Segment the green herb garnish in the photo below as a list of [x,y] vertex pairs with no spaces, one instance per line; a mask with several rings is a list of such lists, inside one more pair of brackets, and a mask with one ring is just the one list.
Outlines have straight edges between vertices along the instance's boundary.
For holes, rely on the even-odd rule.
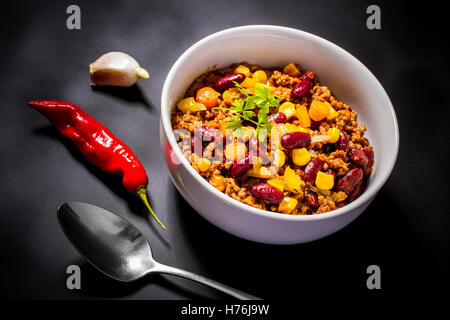
[[[272,127],[268,119],[268,115],[271,107],[279,107],[280,97],[276,95],[271,94],[270,90],[267,88],[256,87],[253,94],[238,83],[234,82],[235,85],[245,97],[242,99],[235,99],[232,104],[232,106],[228,108],[224,107],[218,107],[214,109],[220,109],[227,110],[236,115],[225,125],[225,129],[234,129],[233,135],[240,138],[243,134],[242,121],[246,120],[256,125],[256,129],[255,133],[260,141],[263,141]],[[257,121],[253,120],[252,118],[255,114],[254,108],[256,107],[260,108],[257,114]]]

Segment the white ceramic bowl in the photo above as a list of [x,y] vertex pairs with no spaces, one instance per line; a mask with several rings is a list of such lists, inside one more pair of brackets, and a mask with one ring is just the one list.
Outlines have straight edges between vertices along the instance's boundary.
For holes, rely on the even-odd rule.
[[[338,46],[322,38],[299,30],[278,26],[256,25],[228,29],[211,35],[197,42],[182,54],[170,70],[164,84],[161,100],[160,140],[173,183],[189,204],[206,219],[223,230],[239,237],[258,242],[274,244],[295,244],[319,239],[337,231],[347,225],[365,210],[390,175],[396,160],[399,142],[399,133],[395,112],[387,94],[375,77],[360,61]],[[170,112],[176,107],[176,102],[183,97],[185,91],[195,78],[210,69],[225,67],[233,63],[243,61],[264,66],[283,66],[290,62],[300,64],[303,70],[311,70],[318,74],[321,85],[327,85],[340,100],[348,104],[358,112],[358,121],[366,125],[368,129],[366,135],[374,147],[375,157],[375,166],[367,188],[359,198],[341,209],[317,215],[301,216],[281,214],[256,209],[235,200],[214,188],[196,172],[182,154],[176,142],[171,126]]]

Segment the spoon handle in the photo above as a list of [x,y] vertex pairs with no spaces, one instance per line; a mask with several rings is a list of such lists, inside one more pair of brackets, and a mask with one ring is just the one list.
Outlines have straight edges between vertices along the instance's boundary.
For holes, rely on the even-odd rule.
[[189,279],[198,282],[216,289],[229,295],[240,300],[262,300],[259,298],[235,289],[215,281],[191,272],[158,263],[157,264],[152,271],[154,272],[172,275]]

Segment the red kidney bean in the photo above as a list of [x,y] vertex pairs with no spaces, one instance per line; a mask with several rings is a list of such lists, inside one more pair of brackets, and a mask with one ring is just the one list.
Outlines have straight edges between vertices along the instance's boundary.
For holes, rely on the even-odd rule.
[[232,87],[234,87],[234,81],[238,83],[240,83],[244,81],[246,77],[244,74],[240,73],[232,73],[234,74],[229,74],[217,80],[214,84],[214,88],[218,91],[224,91]]
[[282,135],[281,140],[281,145],[286,149],[290,150],[295,148],[299,148],[308,147],[311,143],[311,138],[309,134],[302,132],[289,132]]
[[336,143],[336,147],[341,150],[347,151],[348,147],[348,140],[346,134],[341,130],[339,134],[339,139]]
[[350,170],[349,170],[346,175],[338,180],[336,184],[336,189],[337,191],[341,191],[347,194],[348,195],[355,189],[362,180],[363,178],[363,170],[360,168],[355,168]]
[[308,164],[306,166],[304,170],[303,177],[303,179],[307,182],[313,183],[315,181],[317,173],[321,170],[322,170],[324,163],[321,159],[315,158],[311,160],[310,160]]
[[309,207],[313,208],[317,208],[319,205],[318,201],[318,197],[315,193],[309,192],[305,192],[304,197],[304,201]]
[[251,160],[254,155],[256,154],[252,153],[246,153],[245,155],[236,161],[233,165],[231,169],[231,176],[233,177],[237,177],[246,173],[249,169],[253,167],[252,161]]
[[271,204],[276,204],[280,203],[283,199],[284,197],[282,192],[276,188],[272,186],[267,183],[261,183],[259,184],[253,185],[250,191],[252,195],[256,198],[261,199]]
[[236,181],[237,180],[241,182],[246,182],[249,178],[250,177],[246,174],[242,174],[242,175],[236,177]]
[[[198,154],[196,155],[200,157],[201,157],[203,153],[203,147],[200,141],[197,137],[193,136],[192,135],[190,143],[191,147],[191,152]],[[200,153],[199,155],[197,151],[197,149]]]
[[278,124],[279,123],[285,123],[287,122],[287,118],[285,114],[282,112],[278,112],[274,114],[273,114],[270,116],[268,118],[269,121],[272,121]]
[[354,163],[364,168],[368,163],[369,160],[368,159],[364,151],[354,147],[353,146],[350,150],[350,160]]
[[326,174],[333,175],[334,179],[336,177],[335,172],[333,170],[329,169],[329,170],[325,172]]
[[363,180],[360,180],[360,181],[356,186],[353,191],[352,190],[348,197],[348,202],[352,202],[353,201],[360,196],[363,190]]
[[364,172],[364,176],[367,177],[371,174],[373,165],[374,163],[374,155],[373,148],[369,147],[364,147],[363,150],[365,154],[368,159],[368,161],[367,165],[363,168]]
[[292,98],[300,98],[308,94],[312,86],[312,82],[309,80],[305,79],[300,81],[291,89],[290,96]]
[[300,81],[304,80],[308,80],[313,83],[315,79],[316,76],[314,72],[310,71],[308,71],[304,73],[299,79]]

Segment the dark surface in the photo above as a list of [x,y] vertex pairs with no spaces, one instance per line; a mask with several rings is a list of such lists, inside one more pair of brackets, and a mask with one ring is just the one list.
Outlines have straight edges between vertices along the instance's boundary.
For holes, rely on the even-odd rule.
[[[153,299],[218,298],[222,296],[214,291],[188,281],[167,277],[156,277],[131,284],[118,283],[107,278],[85,263],[65,237],[57,222],[56,209],[63,202],[73,200],[89,202],[110,209],[136,224],[150,240],[155,258],[164,263],[199,273],[261,297],[282,299],[302,297],[322,299],[354,293],[362,296],[412,294],[418,296],[429,295],[447,287],[449,278],[448,133],[449,106],[447,94],[450,85],[445,12],[435,5],[415,7],[411,2],[398,4],[378,2],[382,12],[382,30],[370,31],[365,26],[367,2],[279,1],[176,1],[109,1],[102,4],[91,1],[61,1],[49,3],[16,1],[2,7],[1,97],[0,156],[1,194],[0,233],[1,253],[0,286],[2,296],[7,298],[74,299],[106,298]],[[390,96],[397,113],[400,130],[400,149],[397,164],[389,180],[365,213],[345,229],[322,240],[294,246],[272,246],[253,243],[231,236],[205,221],[191,209],[171,183],[159,146],[159,110],[161,89],[168,71],[179,55],[197,40],[219,30],[244,24],[273,24],[298,28],[321,36],[339,45],[360,59],[378,78]],[[85,162],[75,148],[58,134],[41,115],[25,106],[27,101],[45,98],[65,100],[79,105],[128,144],[142,161],[150,176],[150,191],[153,207],[169,229],[165,232],[148,215],[135,197],[126,193],[118,178],[105,174]],[[135,57],[150,73],[151,79],[128,89],[92,89],[89,84],[88,65],[100,55],[111,50],[125,51]],[[82,30],[70,32],[65,25],[67,5],[78,3],[82,12]],[[83,289],[70,291],[66,287],[66,267],[72,264],[81,265]],[[382,290],[375,292],[366,289],[366,267],[372,264],[380,265]]]

